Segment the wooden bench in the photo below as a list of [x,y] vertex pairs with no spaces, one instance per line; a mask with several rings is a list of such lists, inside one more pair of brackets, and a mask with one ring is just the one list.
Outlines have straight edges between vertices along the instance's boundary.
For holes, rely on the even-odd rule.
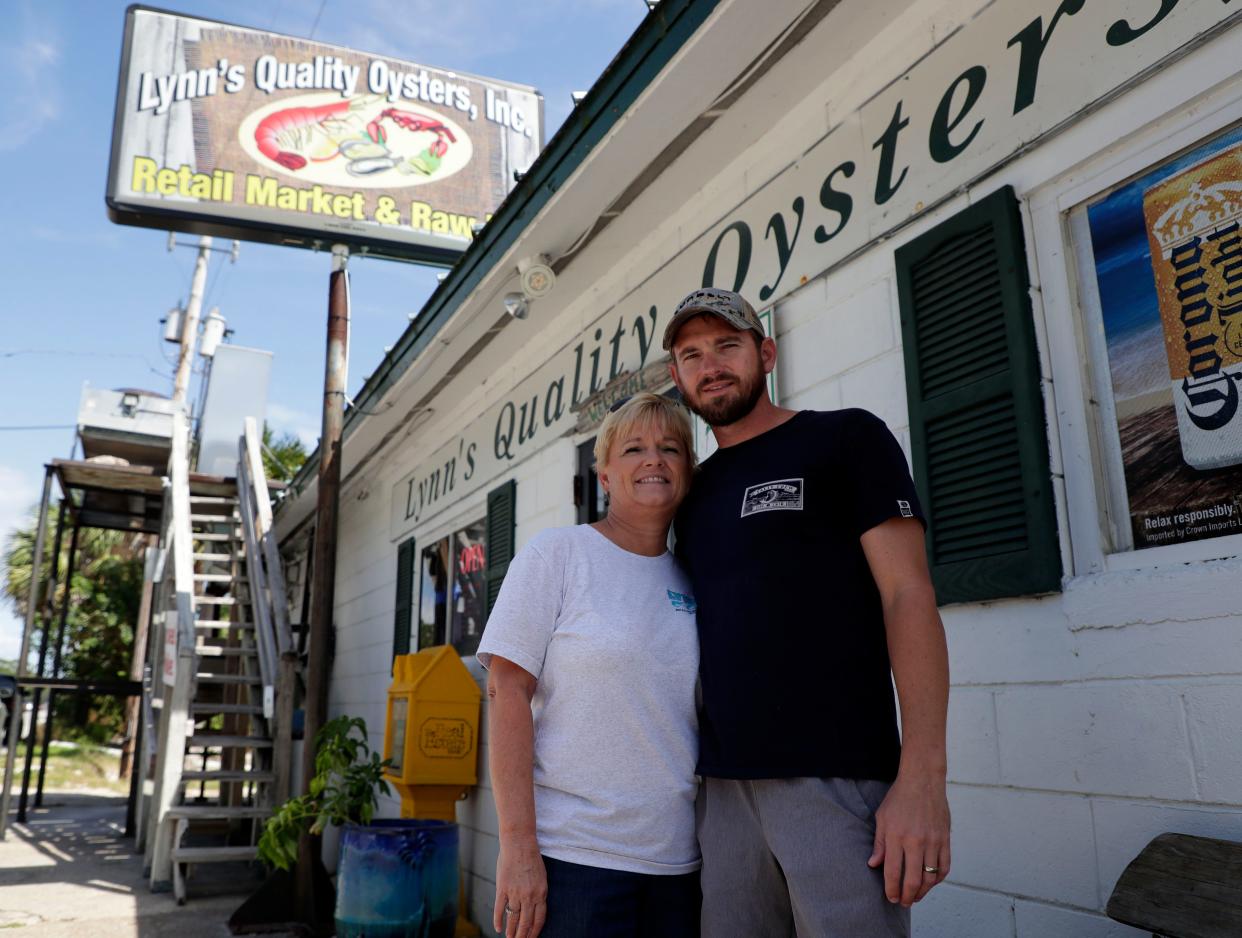
[[1129,865],[1119,879],[1107,903],[1106,915],[1119,922],[1150,931],[1158,938],[1237,938],[1242,935],[1242,843],[1165,832],[1152,840]]

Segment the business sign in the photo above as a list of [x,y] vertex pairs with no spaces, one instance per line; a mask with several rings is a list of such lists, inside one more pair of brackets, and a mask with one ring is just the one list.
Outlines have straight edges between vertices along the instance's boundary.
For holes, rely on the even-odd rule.
[[344,243],[361,252],[450,264],[471,241],[473,226],[486,221],[511,189],[515,171],[528,169],[542,145],[542,98],[534,89],[370,55],[332,45],[133,6],[127,12],[106,199],[110,218],[118,223],[309,247]]
[[768,179],[747,180],[751,195],[730,209],[710,204],[711,221],[695,237],[692,220],[685,221],[686,247],[655,270],[611,308],[602,313],[534,374],[394,487],[391,532],[394,539],[440,509],[501,475],[508,467],[577,423],[566,415],[624,372],[638,372],[661,354],[658,342],[672,309],[687,292],[705,285],[743,292],[757,308],[767,309],[808,281],[845,262],[936,205],[968,189],[1009,160],[1071,124],[1092,107],[1134,83],[1139,76],[1242,20],[1241,11],[1220,0],[1117,0],[1090,4],[1077,0],[992,2],[894,81],[836,122],[828,134]]
[[1235,128],[1210,142],[1146,172],[1089,207],[1087,211],[1108,359],[1134,546],[1140,548],[1242,533],[1242,272],[1242,128]]

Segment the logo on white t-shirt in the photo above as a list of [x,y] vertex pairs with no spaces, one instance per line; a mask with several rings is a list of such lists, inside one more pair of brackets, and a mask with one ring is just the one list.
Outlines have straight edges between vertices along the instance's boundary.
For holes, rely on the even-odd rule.
[[796,478],[762,483],[750,486],[745,490],[740,517],[776,510],[802,510],[804,482],[802,478]]
[[684,612],[690,614],[694,614],[698,608],[695,600],[692,596],[671,590],[672,589],[666,589],[667,595],[674,610],[680,612]]

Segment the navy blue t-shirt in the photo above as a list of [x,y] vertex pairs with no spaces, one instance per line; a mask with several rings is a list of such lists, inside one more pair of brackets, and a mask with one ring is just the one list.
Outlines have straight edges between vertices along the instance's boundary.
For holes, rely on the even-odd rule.
[[720,449],[702,464],[675,521],[677,553],[691,578],[697,602],[702,699],[699,774],[725,778],[844,777],[891,781],[896,777],[900,748],[881,600],[859,541],[863,533],[894,516],[924,519],[902,450],[883,422],[865,410],[851,409],[831,412],[801,411],[781,425],[739,444]]

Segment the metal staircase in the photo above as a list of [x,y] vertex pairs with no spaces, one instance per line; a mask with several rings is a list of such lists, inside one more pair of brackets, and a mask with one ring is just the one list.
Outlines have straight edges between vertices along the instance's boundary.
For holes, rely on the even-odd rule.
[[184,421],[177,420],[166,496],[164,562],[155,574],[164,628],[154,630],[150,660],[160,664],[147,695],[153,713],[158,710],[158,739],[143,740],[155,750],[156,768],[145,833],[152,889],[173,888],[178,904],[187,900],[187,876],[196,864],[255,860],[262,822],[288,797],[292,719],[297,667],[288,618],[283,576],[271,526],[271,510],[254,420],[247,420],[235,479],[191,477],[186,460]]

